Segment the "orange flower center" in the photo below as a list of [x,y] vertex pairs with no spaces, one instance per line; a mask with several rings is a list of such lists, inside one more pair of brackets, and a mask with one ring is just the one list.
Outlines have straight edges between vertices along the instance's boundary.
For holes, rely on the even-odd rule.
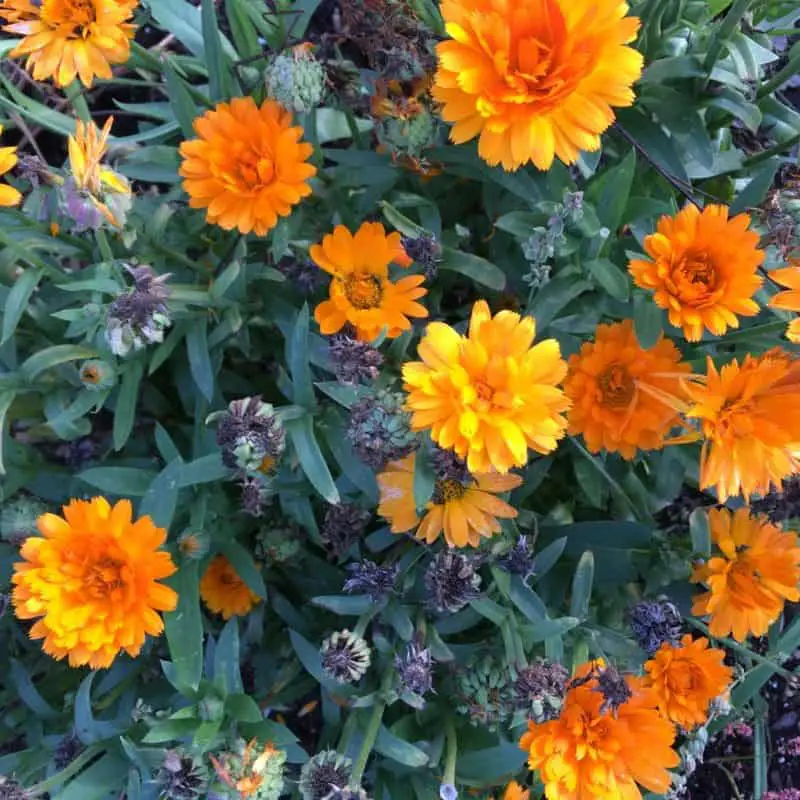
[[479,380],[478,380],[473,383],[478,399],[486,403],[490,403],[494,397],[494,389],[484,382]]
[[383,286],[380,280],[374,275],[361,275],[355,274],[347,277],[344,281],[344,291],[348,300],[353,307],[360,310],[372,309],[380,306],[383,294]]
[[611,409],[627,408],[630,404],[635,392],[635,382],[623,365],[615,363],[609,366],[597,379],[601,394],[601,404]]
[[94,3],[90,0],[45,0],[42,4],[41,18],[44,23],[54,28],[63,27],[68,28],[74,38],[87,36],[89,26],[96,22],[96,15]]
[[678,661],[673,661],[667,674],[666,680],[667,686],[671,693],[678,696],[684,696],[689,695],[702,685],[703,681],[703,675],[701,671],[695,664]]
[[438,505],[444,504],[461,499],[467,493],[467,487],[460,482],[454,479],[445,479],[436,481],[433,494],[433,502]]
[[121,562],[110,557],[105,557],[88,566],[83,577],[84,584],[90,595],[97,599],[106,599],[115,590],[126,586],[122,574],[125,565]]
[[668,288],[686,304],[697,307],[702,307],[715,303],[720,292],[718,273],[711,257],[705,252],[688,252],[674,264],[670,275],[666,281]]
[[[233,164],[230,170],[225,169],[222,176],[232,187],[241,192],[248,193],[257,192],[274,182],[276,172],[272,154],[253,143],[239,140],[230,144]],[[226,158],[226,166],[230,163]]]

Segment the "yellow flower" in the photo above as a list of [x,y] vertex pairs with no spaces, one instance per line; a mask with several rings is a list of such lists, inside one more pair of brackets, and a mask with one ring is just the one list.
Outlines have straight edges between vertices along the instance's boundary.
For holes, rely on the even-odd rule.
[[636,38],[640,20],[627,16],[628,4],[619,0],[442,0],[441,9],[449,39],[436,47],[439,65],[432,94],[442,105],[442,118],[454,124],[449,138],[458,145],[479,136],[478,154],[491,165],[501,164],[505,170],[514,170],[531,161],[540,169],[549,169],[555,157],[573,164],[581,151],[599,150],[601,134],[614,122],[613,108],[633,105],[632,84],[640,77],[644,58],[627,45]]
[[261,598],[251,590],[238,574],[229,560],[223,555],[217,555],[208,566],[200,581],[200,595],[204,602],[212,612],[220,613],[225,620],[229,619],[233,616],[243,616],[247,614],[260,602]]
[[703,637],[696,639],[687,634],[681,640],[680,645],[675,646],[668,642],[663,643],[652,659],[646,662],[644,667],[648,677],[648,684],[656,695],[661,713],[676,724],[688,730],[707,721],[710,703],[729,688],[732,678],[732,669],[723,663],[725,651],[709,647],[708,639]]
[[389,463],[386,470],[377,476],[380,493],[379,513],[390,522],[392,533],[403,533],[416,529],[414,536],[430,545],[443,533],[449,547],[479,546],[481,537],[491,537],[502,529],[497,519],[511,519],[517,516],[517,510],[493,495],[517,488],[522,482],[521,477],[511,474],[502,475],[495,473],[441,478],[436,481],[432,498],[427,504],[421,523],[416,511],[413,488],[415,455],[411,454],[402,460]]
[[36,81],[52,78],[59,87],[68,86],[77,76],[86,87],[91,87],[95,78],[112,79],[111,65],[124,63],[128,60],[135,27],[130,21],[137,3],[112,0],[3,0],[0,4],[0,15],[6,19],[5,31],[23,37],[20,43],[10,52],[12,57],[27,56],[27,66]]
[[582,433],[588,449],[594,453],[604,450],[618,452],[626,459],[632,459],[638,450],[650,450],[663,448],[666,434],[680,421],[671,397],[682,394],[680,376],[689,372],[690,366],[681,362],[681,354],[672,342],[661,336],[652,348],[644,349],[639,345],[630,319],[619,323],[598,326],[594,342],[583,343],[580,352],[569,358],[569,372],[563,387],[572,404],[569,414],[569,433]]
[[709,205],[701,211],[691,203],[674,217],[663,216],[659,221],[656,233],[645,237],[644,248],[651,261],[637,259],[630,262],[629,269],[637,286],[654,292],[654,302],[667,311],[670,324],[682,328],[687,341],[699,341],[705,328],[717,337],[739,325],[737,315],[752,316],[758,314],[759,306],[752,298],[763,282],[757,271],[766,256],[758,247],[759,235],[748,228],[751,218],[745,213],[730,219],[727,206]]
[[746,356],[741,366],[735,359],[718,371],[709,358],[707,377],[695,377],[685,382],[684,391],[689,400],[686,418],[697,420],[705,440],[701,456],[700,479],[701,489],[715,487],[721,502],[742,492],[746,499],[753,493],[765,494],[799,469],[798,450],[800,446],[800,361],[777,348],[758,357]]
[[358,340],[373,341],[386,326],[388,338],[394,338],[411,327],[410,318],[428,317],[427,309],[416,301],[426,295],[427,290],[421,286],[425,278],[421,275],[406,276],[394,283],[389,278],[389,265],[393,263],[406,268],[412,263],[402,246],[400,234],[395,232],[387,235],[381,223],[364,222],[354,236],[346,227],[339,225],[319,243],[310,248],[311,260],[332,276],[328,299],[316,306],[315,317],[323,334],[329,335],[337,332],[348,323],[355,328]]
[[695,597],[692,614],[710,617],[709,630],[715,638],[732,634],[737,641],[744,641],[748,635],[763,636],[781,613],[786,601],[797,602],[800,598],[800,543],[795,533],[781,531],[765,517],[751,515],[748,507],[732,512],[724,508],[710,510],[708,518],[712,539],[721,552],[694,570],[691,581],[705,584],[709,590]]
[[[769,302],[770,307],[795,312],[800,312],[800,261],[792,261],[789,266],[769,272],[769,278],[787,289],[773,296]],[[800,317],[796,317],[787,325],[786,336],[788,340],[796,344],[800,342]]]
[[[0,147],[0,178],[8,172],[16,165],[18,160],[15,146],[9,146],[5,147]],[[0,207],[8,207],[15,206],[20,203],[22,197],[19,191],[15,188],[7,184],[0,184]],[[0,135],[3,131],[3,126],[0,124]]]
[[308,182],[316,173],[316,167],[306,162],[314,151],[310,144],[301,141],[303,128],[293,124],[292,114],[275,101],[268,98],[258,107],[252,97],[236,97],[228,103],[220,103],[193,122],[198,137],[180,144],[182,160],[180,174],[192,208],[205,208],[208,221],[227,230],[237,229],[242,235],[252,231],[262,237],[277,224],[279,218],[290,215],[293,206],[312,193]]
[[454,450],[472,473],[507,472],[513,467],[526,465],[529,448],[541,453],[550,453],[567,428],[563,414],[569,407],[569,402],[559,385],[568,371],[558,344],[553,338],[534,344],[535,320],[509,311],[501,311],[492,318],[487,302],[479,301],[473,306],[468,335],[462,336],[442,322],[430,323],[417,349],[422,361],[403,364],[403,377],[408,395],[407,408],[412,414],[413,430],[430,430],[432,438],[441,448]]
[[63,517],[47,513],[38,518],[38,526],[43,537],[28,537],[20,550],[23,561],[15,564],[13,599],[16,616],[22,619],[38,619],[30,630],[31,639],[43,639],[43,651],[57,659],[68,658],[70,666],[88,665],[94,669],[109,667],[119,652],[124,651],[133,657],[138,655],[147,635],[158,636],[163,630],[163,621],[158,612],[175,610],[177,593],[159,582],[177,571],[168,552],[160,550],[166,538],[166,531],[155,526],[147,515],[132,522],[132,506],[128,500],[122,500],[112,507],[103,497],[89,501],[73,500],[63,508]]

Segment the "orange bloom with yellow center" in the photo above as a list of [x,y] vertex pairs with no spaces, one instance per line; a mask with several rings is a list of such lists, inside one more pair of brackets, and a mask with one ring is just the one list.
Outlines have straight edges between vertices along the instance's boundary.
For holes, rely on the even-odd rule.
[[130,21],[137,3],[111,0],[3,0],[0,4],[0,16],[7,20],[3,30],[23,38],[10,53],[12,57],[27,56],[26,65],[35,80],[53,79],[57,86],[66,87],[77,77],[85,86],[91,87],[95,78],[112,79],[111,65],[127,63],[135,27]]
[[[528,730],[521,738],[520,747],[529,753],[528,765],[533,770],[538,770],[545,787],[545,798],[551,800],[642,800],[639,784],[655,794],[665,794],[672,780],[667,768],[678,766],[680,759],[671,746],[675,738],[675,727],[658,712],[656,695],[645,686],[642,678],[628,677],[627,682],[634,695],[614,713],[600,710],[604,700],[594,677],[587,682],[579,681],[568,690],[558,719],[539,724],[529,721]],[[590,663],[578,670],[578,677],[585,678],[593,668]]]
[[[790,266],[774,270],[768,273],[771,279],[786,289],[773,296],[769,302],[769,307],[794,312],[800,312],[800,261],[793,261]],[[793,343],[800,343],[800,316],[789,322],[786,332],[786,337]]]
[[757,271],[764,260],[764,253],[758,248],[759,234],[749,229],[751,218],[745,213],[730,219],[727,206],[709,205],[701,211],[691,203],[674,217],[665,216],[660,219],[655,233],[645,237],[644,248],[651,260],[631,260],[629,269],[637,286],[654,292],[654,301],[658,306],[667,310],[670,324],[682,328],[687,341],[699,341],[705,329],[718,336],[739,325],[737,316],[755,316],[760,307],[752,298],[763,282]]
[[316,306],[315,317],[323,334],[329,335],[337,332],[348,323],[355,328],[358,340],[372,341],[387,327],[387,337],[394,338],[412,327],[409,318],[423,318],[429,316],[426,308],[417,301],[428,293],[422,286],[425,277],[418,275],[406,276],[394,283],[389,278],[389,267],[392,263],[405,268],[413,263],[403,248],[400,234],[396,232],[387,235],[381,223],[364,222],[354,236],[345,226],[339,225],[319,243],[310,248],[310,256],[315,263],[332,276],[328,299]]
[[781,613],[786,601],[797,602],[800,598],[800,545],[796,533],[782,531],[763,516],[752,516],[746,507],[732,512],[724,508],[710,510],[708,518],[712,540],[722,552],[694,569],[691,581],[704,584],[708,590],[695,597],[691,614],[710,617],[709,630],[714,637],[732,635],[738,641],[744,641],[748,635],[763,636]]
[[[18,159],[15,146],[8,146],[4,147],[0,147],[0,178],[11,170],[17,163]],[[22,198],[20,192],[15,188],[7,184],[0,184],[0,207],[10,207],[18,205]],[[3,126],[0,124],[0,135],[3,131]]]
[[710,703],[729,688],[732,678],[732,669],[724,664],[725,651],[715,648],[710,648],[708,640],[703,637],[696,639],[687,634],[682,638],[679,647],[667,642],[663,643],[652,659],[643,665],[648,676],[648,683],[657,697],[661,713],[676,724],[688,730],[707,721]]
[[138,655],[147,635],[158,636],[163,630],[163,621],[158,612],[175,610],[177,594],[159,581],[173,574],[176,568],[168,552],[160,550],[166,538],[166,531],[155,526],[148,515],[133,522],[131,501],[122,500],[112,507],[103,497],[89,501],[73,500],[63,508],[63,517],[48,513],[37,519],[42,537],[33,536],[26,539],[20,551],[23,560],[14,565],[12,602],[18,619],[37,619],[30,631],[31,639],[42,639],[44,651],[57,659],[68,658],[71,667],[87,665],[94,669],[109,667],[119,652],[124,651],[134,658]]
[[534,345],[535,320],[510,311],[501,311],[493,317],[486,301],[477,301],[473,307],[468,334],[463,337],[445,323],[435,322],[428,325],[417,350],[422,361],[405,363],[402,371],[408,397],[406,407],[412,414],[412,429],[430,430],[432,438],[441,448],[454,450],[472,473],[507,472],[513,467],[526,465],[529,448],[541,453],[548,453],[555,449],[566,428],[564,413],[570,404],[559,385],[566,375],[567,367],[556,340],[548,339]]
[[253,232],[262,237],[277,224],[279,217],[289,216],[293,206],[312,193],[307,181],[316,175],[316,166],[306,163],[313,151],[312,145],[300,141],[304,129],[293,125],[292,114],[274,100],[265,100],[259,108],[250,96],[235,98],[228,103],[221,103],[195,120],[194,125],[198,138],[180,143],[180,153],[183,159],[180,169],[184,188],[190,198],[190,208],[205,208],[208,221],[227,230],[237,229],[242,234]]
[[511,781],[507,786],[503,795],[503,800],[530,800],[530,791],[523,788],[517,781]]
[[220,554],[215,557],[208,566],[200,581],[200,595],[206,605],[212,612],[221,614],[224,619],[229,619],[233,616],[245,616],[260,602],[261,598],[253,592],[236,571],[233,565],[225,556]]
[[797,453],[800,446],[800,361],[777,348],[757,357],[747,355],[741,365],[735,360],[718,371],[709,358],[707,376],[685,381],[684,390],[690,401],[685,416],[697,420],[705,440],[701,454],[700,477],[701,489],[715,487],[721,503],[742,491],[746,499],[753,493],[764,495],[785,478],[796,473],[800,467]]
[[416,455],[412,454],[401,460],[389,463],[386,470],[377,476],[380,495],[378,513],[389,521],[393,533],[405,533],[416,528],[414,536],[430,545],[443,533],[449,547],[478,546],[482,537],[488,538],[502,531],[497,519],[511,519],[517,516],[516,509],[493,495],[517,488],[523,481],[518,475],[490,473],[473,475],[463,481],[453,478],[441,478],[435,482],[432,498],[427,504],[421,522],[416,510],[413,485]]
[[443,0],[441,10],[450,39],[436,46],[439,65],[432,94],[442,104],[443,119],[454,124],[449,138],[458,145],[479,136],[479,155],[488,163],[512,171],[531,161],[540,169],[549,169],[555,157],[573,164],[581,151],[598,151],[601,135],[614,121],[613,107],[630,107],[635,100],[631,86],[641,76],[643,57],[627,45],[636,38],[640,20],[627,16],[628,4],[617,0]]
[[626,459],[632,459],[637,451],[659,449],[664,446],[666,434],[680,421],[670,398],[681,393],[681,375],[689,372],[690,366],[680,362],[681,354],[672,342],[661,337],[653,347],[646,349],[640,347],[630,319],[619,323],[598,326],[594,342],[583,343],[580,352],[569,358],[569,371],[564,385],[565,393],[572,403],[568,417],[570,434],[582,434],[590,451],[594,453],[604,450],[618,452]]

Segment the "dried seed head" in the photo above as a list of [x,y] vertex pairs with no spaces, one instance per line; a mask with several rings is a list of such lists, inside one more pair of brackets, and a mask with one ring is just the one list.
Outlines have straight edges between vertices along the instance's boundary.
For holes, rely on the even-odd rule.
[[331,634],[323,643],[321,648],[322,666],[327,675],[341,683],[354,683],[364,676],[370,665],[371,659],[370,649],[366,641],[361,637],[345,629]]
[[384,568],[369,560],[365,559],[360,562],[347,565],[347,569],[350,573],[350,577],[344,582],[343,591],[352,594],[368,594],[374,603],[384,599],[393,590],[397,577],[399,568],[397,563]]
[[352,771],[352,760],[332,750],[325,750],[313,756],[302,768],[298,787],[303,800],[323,800],[335,789],[342,789],[347,785]]
[[482,578],[476,573],[477,562],[473,557],[447,550],[438,553],[427,568],[424,579],[428,605],[434,610],[440,613],[454,613],[461,610],[472,600],[478,597]]

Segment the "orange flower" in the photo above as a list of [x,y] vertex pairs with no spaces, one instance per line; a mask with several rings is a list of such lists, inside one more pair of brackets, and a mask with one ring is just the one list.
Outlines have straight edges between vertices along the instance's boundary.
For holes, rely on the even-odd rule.
[[183,142],[179,147],[183,161],[179,171],[192,208],[206,208],[208,221],[227,230],[237,229],[244,234],[253,231],[261,237],[276,225],[279,217],[290,215],[293,206],[312,193],[307,181],[316,174],[316,167],[306,162],[313,152],[312,145],[300,141],[304,129],[292,125],[292,114],[274,100],[265,100],[259,108],[250,96],[234,98],[230,103],[221,103],[195,120],[193,125],[199,138]]
[[[769,277],[774,281],[787,289],[778,293],[771,298],[769,302],[770,307],[795,312],[800,312],[800,261],[792,261],[789,266],[769,272]],[[800,316],[789,322],[786,332],[786,336],[792,343],[800,343]]]
[[680,375],[689,372],[689,365],[680,362],[681,354],[672,342],[661,337],[652,348],[644,349],[639,345],[630,319],[619,323],[598,326],[594,343],[584,343],[579,353],[569,358],[569,372],[564,385],[565,393],[573,404],[568,416],[570,434],[582,433],[589,451],[596,453],[602,449],[620,453],[625,459],[632,459],[638,450],[659,449],[664,446],[666,434],[680,421],[670,398],[681,393]]
[[520,784],[515,781],[511,781],[506,788],[503,796],[503,800],[530,800],[530,791],[523,788]]
[[679,646],[674,646],[668,642],[663,643],[652,659],[646,662],[644,666],[649,678],[648,683],[657,696],[661,713],[673,722],[687,730],[706,722],[710,703],[729,688],[732,677],[732,669],[723,663],[725,651],[709,647],[708,639],[703,637],[694,639],[688,634],[683,636]]
[[778,348],[757,357],[746,356],[740,367],[736,359],[718,371],[709,358],[707,377],[687,381],[684,390],[691,401],[685,417],[698,420],[705,440],[701,456],[700,479],[701,489],[715,486],[721,503],[742,491],[746,499],[753,493],[767,494],[773,484],[778,486],[784,478],[796,473],[800,467],[797,453],[800,440],[800,362]]
[[233,616],[243,616],[247,614],[260,602],[261,598],[253,592],[237,573],[229,560],[223,555],[217,555],[208,566],[200,581],[200,596],[211,611],[216,613],[220,613],[225,620],[229,619]]
[[729,219],[727,206],[709,205],[701,211],[689,204],[674,217],[663,216],[659,221],[656,233],[645,237],[644,248],[652,260],[632,260],[629,269],[636,284],[642,288],[653,291],[655,304],[667,310],[670,324],[682,328],[687,341],[699,341],[705,328],[718,337],[729,329],[738,327],[737,315],[752,316],[758,313],[759,307],[752,297],[762,284],[762,279],[756,272],[764,260],[764,253],[758,249],[759,235],[748,229],[750,218],[746,213]]
[[346,227],[339,225],[319,243],[310,248],[310,256],[315,263],[332,276],[329,291],[329,299],[319,304],[314,313],[323,334],[334,334],[348,323],[355,327],[359,340],[370,341],[378,337],[384,327],[388,328],[387,336],[393,339],[412,326],[408,318],[427,318],[428,312],[417,300],[426,295],[427,290],[422,287],[424,277],[420,275],[407,276],[394,283],[389,280],[389,265],[393,263],[406,268],[412,263],[402,246],[400,234],[395,232],[387,235],[381,223],[364,222],[354,236]]
[[502,529],[497,519],[511,519],[517,516],[517,510],[493,495],[517,488],[523,481],[518,475],[493,473],[471,475],[462,480],[447,478],[437,480],[431,500],[427,503],[421,523],[415,506],[413,485],[416,455],[412,454],[401,460],[389,463],[386,470],[377,476],[380,493],[379,513],[390,522],[392,533],[404,533],[415,528],[415,538],[431,544],[443,533],[449,547],[479,546],[481,537],[491,537]]
[[[604,700],[595,678],[572,686],[568,691],[559,718],[540,724],[529,721],[528,730],[521,738],[520,747],[529,752],[529,768],[539,771],[547,800],[641,800],[640,784],[650,791],[660,795],[668,790],[671,780],[668,768],[677,766],[680,759],[672,747],[675,736],[674,726],[658,712],[656,695],[644,686],[644,679],[629,677],[627,681],[633,696],[618,708],[617,714],[600,711]],[[592,669],[591,663],[578,670],[578,677],[586,678]]]
[[148,515],[132,522],[131,501],[122,500],[112,507],[103,497],[89,501],[73,500],[63,508],[63,517],[48,513],[37,519],[42,537],[28,537],[21,548],[22,561],[15,564],[13,599],[16,616],[21,619],[38,619],[30,630],[31,639],[43,639],[43,650],[58,660],[67,657],[72,667],[87,665],[94,669],[109,667],[119,652],[124,651],[133,657],[138,655],[147,635],[158,636],[163,630],[163,620],[157,612],[175,610],[178,596],[172,589],[158,582],[174,573],[176,568],[168,552],[159,550],[166,538],[166,531],[155,526]]
[[710,617],[709,631],[715,638],[732,634],[737,641],[744,641],[748,635],[763,636],[782,612],[785,601],[796,602],[800,599],[800,544],[795,533],[782,531],[762,516],[751,516],[750,509],[745,507],[732,512],[726,509],[711,509],[708,516],[711,535],[721,553],[695,569],[691,578],[692,582],[705,584],[709,590],[695,597],[692,614]]
[[[5,147],[0,147],[0,178],[11,170],[17,163],[18,159],[15,146],[9,146]],[[22,198],[20,192],[15,188],[7,184],[0,184],[0,207],[10,207],[18,205]],[[3,126],[0,124],[0,135],[3,131]]]
[[6,19],[5,31],[24,37],[10,53],[12,57],[27,56],[26,65],[35,80],[53,79],[57,86],[67,87],[77,76],[85,86],[91,87],[95,78],[112,79],[111,65],[124,63],[128,60],[135,27],[129,22],[137,5],[137,1],[94,0],[3,0],[0,4],[0,15]]
[[555,449],[566,428],[564,413],[570,405],[559,385],[567,372],[557,341],[550,339],[534,344],[535,320],[504,309],[492,317],[487,302],[478,300],[473,308],[467,337],[440,321],[429,324],[417,350],[422,361],[403,364],[405,387],[409,393],[406,407],[412,414],[412,429],[418,430],[430,429],[434,440],[441,448],[454,450],[472,473],[507,472],[514,466],[524,466],[528,459],[528,447],[540,453],[548,453]]
[[630,86],[642,75],[642,55],[626,45],[635,39],[640,20],[626,16],[628,5],[620,0],[531,0],[515,3],[508,0],[443,0],[441,8],[450,40],[436,46],[439,65],[432,94],[443,105],[442,117],[454,125],[449,138],[458,145],[479,135],[479,155],[491,165],[501,164],[505,170],[514,170],[531,161],[540,169],[549,169],[555,157],[573,164],[582,150],[595,151],[600,148],[600,136],[614,121],[613,107],[632,106],[635,97]]

